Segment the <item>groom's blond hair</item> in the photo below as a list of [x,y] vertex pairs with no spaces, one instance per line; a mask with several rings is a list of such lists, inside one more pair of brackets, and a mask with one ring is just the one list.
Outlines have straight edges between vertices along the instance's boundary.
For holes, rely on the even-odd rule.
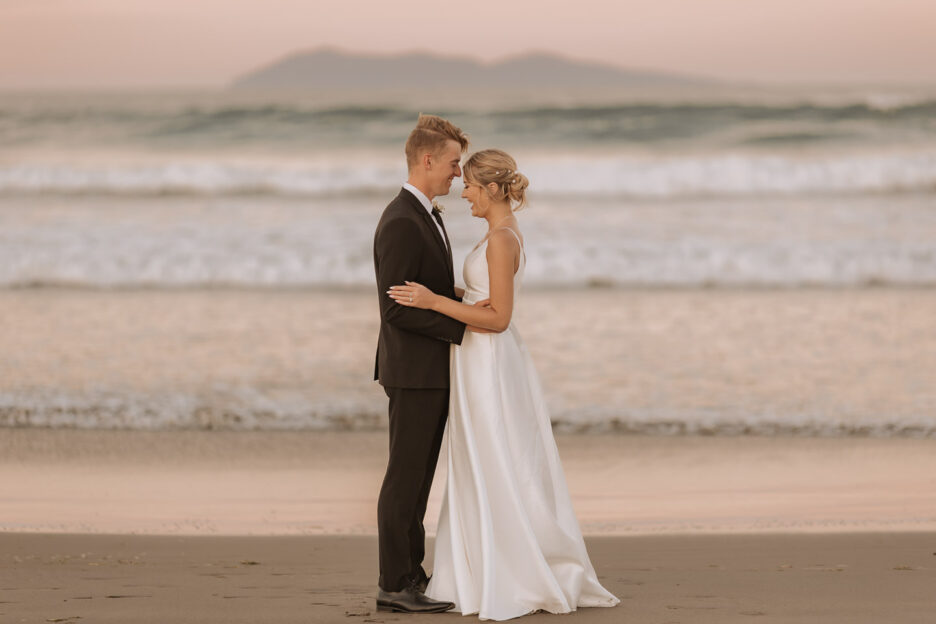
[[420,155],[426,152],[437,154],[445,145],[447,141],[454,140],[460,144],[462,153],[466,152],[469,142],[469,137],[459,128],[447,120],[439,116],[420,114],[416,126],[409,135],[405,145],[405,151],[408,169],[412,170],[419,163]]

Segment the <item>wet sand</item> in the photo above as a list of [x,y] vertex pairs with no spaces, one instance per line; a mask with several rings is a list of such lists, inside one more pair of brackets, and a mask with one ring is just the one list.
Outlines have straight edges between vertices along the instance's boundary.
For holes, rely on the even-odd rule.
[[[329,432],[111,431],[0,428],[0,531],[45,532],[230,535],[376,534],[376,502],[388,455],[386,432]],[[585,534],[633,534],[740,532],[936,531],[936,439],[656,436],[559,434],[557,442],[576,512]],[[426,516],[427,531],[434,533],[445,476],[444,461],[439,462]]]
[[[936,289],[869,288],[865,289],[601,289],[558,291],[522,291],[514,322],[527,345],[545,386],[552,418],[563,431],[621,430],[644,433],[677,432],[830,435],[936,435],[936,330]],[[0,346],[0,424],[142,428],[287,429],[306,428],[372,429],[386,427],[386,396],[372,380],[377,328],[376,294],[370,291],[248,290],[90,290],[50,288],[0,291]]]
[[[0,534],[0,620],[7,622],[193,623],[322,622],[461,622],[458,614],[424,615],[389,614],[375,610],[377,544],[374,536],[300,536],[256,537]],[[586,542],[602,583],[623,601],[615,608],[584,608],[566,616],[577,622],[721,624],[739,622],[854,624],[929,624],[936,609],[936,533],[845,533],[841,534],[715,535],[621,537],[586,537]],[[556,616],[544,612],[521,618],[523,622],[556,622]]]

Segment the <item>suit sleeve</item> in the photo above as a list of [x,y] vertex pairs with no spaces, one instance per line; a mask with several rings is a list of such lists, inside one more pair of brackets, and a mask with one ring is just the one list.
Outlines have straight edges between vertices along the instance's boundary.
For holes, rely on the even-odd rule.
[[424,242],[417,225],[410,220],[401,218],[392,220],[384,224],[375,237],[375,254],[377,261],[377,278],[381,315],[387,323],[401,329],[446,342],[461,344],[466,327],[464,323],[431,310],[407,307],[398,304],[386,294],[391,286],[404,284],[406,280],[415,281],[419,273],[419,260]]

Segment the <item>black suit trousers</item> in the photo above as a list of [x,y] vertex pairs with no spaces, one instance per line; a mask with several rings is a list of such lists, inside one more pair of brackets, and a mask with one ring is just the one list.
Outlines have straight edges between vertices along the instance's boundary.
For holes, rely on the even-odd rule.
[[384,387],[389,399],[389,461],[378,499],[379,586],[386,591],[401,591],[412,579],[426,573],[421,567],[425,554],[425,532],[423,522],[430,490],[439,454],[448,412],[449,389],[421,389]]

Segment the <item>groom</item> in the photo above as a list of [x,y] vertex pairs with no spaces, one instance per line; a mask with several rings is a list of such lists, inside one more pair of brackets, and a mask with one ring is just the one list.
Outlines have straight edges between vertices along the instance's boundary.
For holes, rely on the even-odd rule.
[[454,603],[433,600],[424,595],[428,580],[423,566],[425,534],[423,520],[448,412],[450,343],[460,344],[466,328],[463,323],[429,310],[399,305],[388,296],[389,287],[413,280],[446,297],[459,298],[463,293],[455,289],[451,248],[439,211],[433,208],[432,198],[448,194],[453,178],[461,176],[460,160],[468,145],[468,137],[450,122],[437,116],[421,115],[405,146],[409,180],[382,213],[374,236],[374,259],[380,305],[380,327],[374,375],[389,396],[389,461],[377,504],[380,578],[376,609],[417,613],[436,613],[453,609]]

